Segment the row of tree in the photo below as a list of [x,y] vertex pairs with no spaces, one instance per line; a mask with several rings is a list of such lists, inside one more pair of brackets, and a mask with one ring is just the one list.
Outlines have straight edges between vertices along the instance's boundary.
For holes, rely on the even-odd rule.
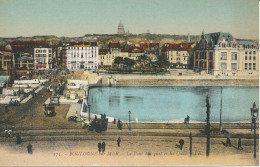
[[140,55],[137,60],[135,60],[125,57],[126,58],[120,57],[116,57],[113,64],[118,67],[126,67],[131,68],[135,66],[133,65],[136,65],[141,68],[151,68],[151,67],[156,69],[157,68],[167,68],[169,66],[169,62],[167,58],[163,56],[159,56],[157,61],[151,61],[151,60],[148,56],[144,55]]

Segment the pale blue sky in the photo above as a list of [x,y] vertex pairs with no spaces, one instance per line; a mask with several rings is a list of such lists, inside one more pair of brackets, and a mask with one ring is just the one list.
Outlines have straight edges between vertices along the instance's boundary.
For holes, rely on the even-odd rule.
[[149,29],[151,33],[174,34],[187,34],[188,32],[193,35],[201,34],[202,28],[207,33],[220,31],[232,33],[235,38],[246,38],[257,39],[259,26],[259,9],[258,0],[0,0],[0,37],[30,36],[39,35],[74,36],[82,36],[89,33],[105,33],[112,34],[117,33],[117,27],[121,19],[127,31],[128,28],[131,33],[144,33]]

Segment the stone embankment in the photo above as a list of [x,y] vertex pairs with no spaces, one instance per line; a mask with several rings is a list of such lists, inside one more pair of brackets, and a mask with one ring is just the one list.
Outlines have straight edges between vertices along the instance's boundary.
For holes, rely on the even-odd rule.
[[213,76],[171,76],[163,75],[165,76],[143,75],[105,75],[103,76],[102,77],[102,82],[98,84],[100,85],[109,86],[117,86],[138,85],[161,85],[159,86],[166,85],[179,85],[177,86],[184,85],[196,85],[215,86],[219,85],[224,86],[259,86],[259,80],[257,77],[253,78],[239,77],[221,77],[217,78]]

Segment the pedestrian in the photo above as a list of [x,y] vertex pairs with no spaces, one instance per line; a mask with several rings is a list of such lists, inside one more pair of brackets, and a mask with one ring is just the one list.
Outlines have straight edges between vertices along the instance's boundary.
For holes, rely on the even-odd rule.
[[120,136],[117,140],[118,147],[120,147],[120,143],[121,141]]
[[100,140],[98,144],[98,148],[99,154],[101,151],[101,146],[102,148]]
[[28,153],[31,154],[32,154],[32,145],[29,143],[27,147]]
[[103,140],[102,145],[102,151],[104,154],[105,150],[105,142]]
[[242,149],[242,147],[241,138],[239,136],[238,143],[238,149]]
[[19,132],[16,136],[17,142],[17,144],[21,144],[22,140],[20,135]]
[[231,141],[229,137],[227,137],[226,144],[227,146],[231,147]]
[[182,139],[179,140],[180,148],[182,150],[184,144],[184,140]]
[[186,120],[189,125],[189,119],[190,119],[189,115],[187,115],[187,119]]
[[120,119],[119,119],[117,123],[117,126],[119,130],[122,130],[122,125]]

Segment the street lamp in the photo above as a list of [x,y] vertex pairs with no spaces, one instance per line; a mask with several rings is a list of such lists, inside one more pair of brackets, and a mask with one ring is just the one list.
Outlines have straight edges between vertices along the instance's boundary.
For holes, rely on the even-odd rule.
[[129,115],[129,131],[131,131],[130,116],[131,112],[130,110],[128,111]]
[[256,121],[258,117],[258,110],[260,109],[256,108],[256,105],[254,101],[253,106],[253,108],[251,108],[252,124],[254,124],[254,158],[256,158]]

